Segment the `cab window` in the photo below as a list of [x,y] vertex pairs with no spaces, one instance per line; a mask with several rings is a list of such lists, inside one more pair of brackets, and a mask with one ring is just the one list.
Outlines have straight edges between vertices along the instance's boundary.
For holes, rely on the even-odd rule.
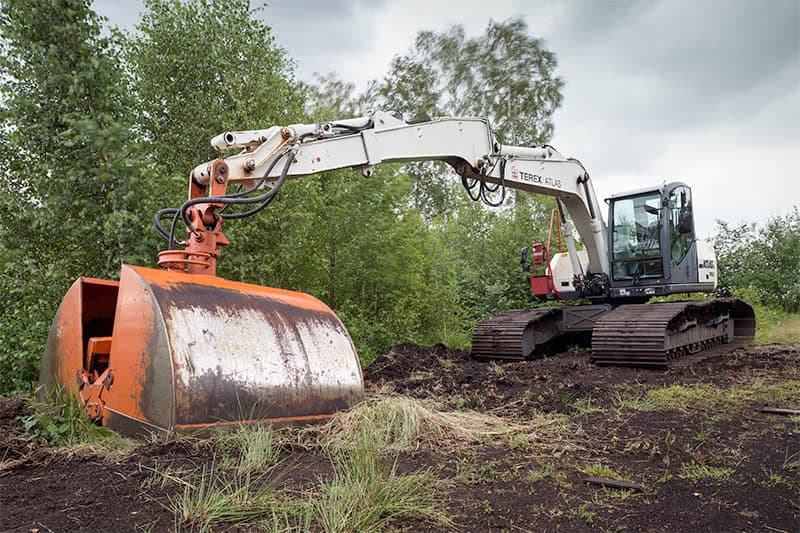
[[687,187],[681,186],[675,188],[671,193],[669,198],[670,214],[670,242],[671,258],[674,264],[679,264],[685,257],[694,240],[694,230],[691,195],[691,190]]
[[654,192],[617,200],[613,203],[612,237],[612,247],[613,277],[615,281],[645,278],[657,278],[663,276],[663,272],[660,247],[660,232],[661,194]]

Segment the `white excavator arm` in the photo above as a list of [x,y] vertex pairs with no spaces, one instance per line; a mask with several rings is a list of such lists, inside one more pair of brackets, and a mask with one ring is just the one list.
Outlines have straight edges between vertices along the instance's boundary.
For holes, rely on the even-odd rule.
[[[212,140],[212,145],[219,150],[241,149],[240,153],[223,158],[228,167],[228,181],[251,183],[268,176],[267,184],[272,184],[281,174],[281,164],[274,164],[290,150],[294,156],[286,177],[294,178],[342,168],[357,168],[368,177],[373,166],[380,163],[434,160],[447,162],[465,181],[465,185],[484,184],[549,195],[558,198],[566,208],[587,250],[590,270],[594,273],[609,273],[606,229],[589,175],[578,160],[566,158],[550,146],[521,147],[501,145],[496,140],[487,119],[470,117],[443,117],[423,122],[407,123],[385,112],[377,111],[366,117],[311,124],[302,124],[258,130],[222,133]],[[214,161],[198,165],[192,172],[192,179],[205,186],[211,178]],[[567,245],[574,272],[584,273],[583,265],[579,264],[573,241],[567,224]]]

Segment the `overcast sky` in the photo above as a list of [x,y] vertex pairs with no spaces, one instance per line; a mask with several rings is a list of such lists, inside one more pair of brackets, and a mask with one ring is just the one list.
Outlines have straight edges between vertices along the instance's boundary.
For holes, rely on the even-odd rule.
[[[383,76],[392,57],[409,49],[418,30],[443,30],[453,24],[462,24],[470,36],[482,33],[490,19],[501,20],[514,16],[524,16],[532,34],[545,40],[547,47],[558,56],[558,73],[565,81],[563,106],[556,112],[554,145],[562,154],[579,158],[590,171],[600,196],[679,179],[694,187],[697,229],[703,237],[711,232],[717,217],[731,222],[765,220],[771,215],[788,213],[800,198],[800,0],[724,0],[554,1],[320,0],[274,0],[261,13],[280,43],[296,61],[299,78],[310,81],[314,72],[332,72],[362,88],[371,79]],[[142,4],[136,0],[96,0],[95,9],[116,25],[132,29],[138,20]]]

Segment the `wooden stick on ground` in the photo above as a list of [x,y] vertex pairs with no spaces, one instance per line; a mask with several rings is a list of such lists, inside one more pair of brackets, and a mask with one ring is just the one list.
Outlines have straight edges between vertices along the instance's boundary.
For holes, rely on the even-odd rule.
[[588,476],[581,479],[584,483],[600,485],[606,488],[610,488],[641,491],[644,491],[644,486],[640,484],[631,482],[597,477]]
[[765,407],[760,409],[759,408],[759,412],[771,414],[775,414],[788,415],[790,416],[795,415],[800,415],[800,409],[778,408]]

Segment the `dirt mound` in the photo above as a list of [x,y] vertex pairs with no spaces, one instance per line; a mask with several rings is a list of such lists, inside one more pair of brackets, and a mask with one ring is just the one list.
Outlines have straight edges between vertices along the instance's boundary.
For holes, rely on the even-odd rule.
[[22,457],[29,451],[30,443],[26,435],[21,418],[29,414],[24,398],[16,397],[0,397],[0,462],[5,461],[13,461]]
[[[533,408],[549,411],[559,407],[548,402],[525,401],[534,398],[533,392],[549,381],[552,377],[549,371],[553,365],[547,360],[536,362],[523,362],[487,363],[472,359],[467,350],[455,350],[441,344],[426,346],[405,343],[396,346],[376,360],[365,372],[367,382],[376,385],[388,385],[399,392],[421,398],[435,397],[451,407],[485,410],[497,409],[514,411],[519,416]],[[588,364],[587,355],[575,352],[560,355],[558,365],[573,369]]]
[[718,386],[730,385],[747,378],[778,376],[797,366],[800,361],[800,350],[792,346],[772,345],[741,348],[729,353],[722,351],[702,358],[688,359],[667,370],[658,370],[618,367],[598,367],[592,364],[589,350],[573,349],[560,354],[533,361],[505,362],[483,362],[472,359],[466,350],[451,349],[441,344],[427,346],[406,343],[395,346],[377,359],[363,372],[367,383],[378,386],[388,385],[398,392],[421,398],[435,397],[451,407],[501,411],[514,416],[525,416],[532,411],[569,413],[571,400],[590,397],[596,401],[608,402],[611,390],[618,385],[640,385],[667,386],[675,384],[689,385],[703,383]]

